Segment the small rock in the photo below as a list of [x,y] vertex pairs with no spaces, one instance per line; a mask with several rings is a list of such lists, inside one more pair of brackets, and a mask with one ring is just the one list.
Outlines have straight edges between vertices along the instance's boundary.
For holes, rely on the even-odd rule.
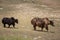
[[36,37],[34,38],[33,39],[33,40],[37,40],[39,38]]
[[0,10],[3,10],[3,8],[0,8]]
[[38,36],[38,38],[43,38],[40,36]]

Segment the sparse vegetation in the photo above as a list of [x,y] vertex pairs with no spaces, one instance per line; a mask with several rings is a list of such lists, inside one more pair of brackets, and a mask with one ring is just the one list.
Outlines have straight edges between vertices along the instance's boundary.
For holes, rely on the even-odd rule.
[[[60,33],[60,18],[59,20],[60,14],[60,0],[0,0],[0,40],[60,40],[60,35],[59,37]],[[53,27],[49,26],[49,32],[44,32],[47,30],[44,29],[43,33],[42,31],[41,33],[40,28],[37,27],[37,31],[34,31],[32,26],[30,22],[33,17],[42,17],[40,18],[45,17],[47,17],[55,22],[55,27]],[[16,23],[16,28],[12,28],[12,25],[11,28],[4,28],[2,23],[1,22],[1,21],[3,17],[13,17],[18,19],[19,23],[17,25]]]

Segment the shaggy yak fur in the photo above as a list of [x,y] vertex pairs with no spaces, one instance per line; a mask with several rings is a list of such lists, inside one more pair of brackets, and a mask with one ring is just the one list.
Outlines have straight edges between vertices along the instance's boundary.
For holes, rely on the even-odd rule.
[[14,29],[15,27],[15,23],[18,23],[18,19],[16,19],[13,17],[9,18],[5,17],[2,19],[2,22],[5,28],[7,23],[9,29],[10,25],[13,25]]
[[31,24],[32,24],[35,31],[37,26],[42,28],[41,29],[43,32],[43,28],[45,28],[48,32],[48,25],[50,25],[54,26],[54,22],[53,21],[48,19],[49,18],[42,18],[36,17],[31,20]]

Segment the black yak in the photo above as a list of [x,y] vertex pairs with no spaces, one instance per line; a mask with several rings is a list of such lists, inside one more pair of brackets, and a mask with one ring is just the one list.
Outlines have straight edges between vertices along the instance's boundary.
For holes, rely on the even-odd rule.
[[54,26],[54,22],[53,21],[48,19],[49,18],[42,18],[36,17],[31,20],[31,24],[33,25],[34,30],[36,30],[36,26],[41,27],[42,32],[44,27],[45,29],[46,27],[47,32],[48,30],[48,25],[50,25]]
[[7,23],[8,24],[8,28],[11,26],[9,25],[13,25],[14,29],[15,27],[15,23],[18,23],[18,19],[16,19],[13,17],[9,18],[5,17],[2,19],[2,22],[5,28]]

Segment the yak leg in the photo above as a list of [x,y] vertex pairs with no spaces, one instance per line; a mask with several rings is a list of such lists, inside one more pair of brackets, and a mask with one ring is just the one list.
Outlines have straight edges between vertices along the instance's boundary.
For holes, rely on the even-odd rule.
[[4,25],[4,29],[6,27],[5,23]]
[[43,27],[41,27],[41,31],[43,31]]
[[41,25],[41,31],[43,31],[44,25]]
[[45,27],[48,32],[48,25],[45,26],[47,27]]
[[36,30],[36,26],[34,24],[33,28],[34,26],[34,30]]
[[15,28],[15,24],[13,24],[14,29]]
[[10,25],[7,27],[10,28]]

